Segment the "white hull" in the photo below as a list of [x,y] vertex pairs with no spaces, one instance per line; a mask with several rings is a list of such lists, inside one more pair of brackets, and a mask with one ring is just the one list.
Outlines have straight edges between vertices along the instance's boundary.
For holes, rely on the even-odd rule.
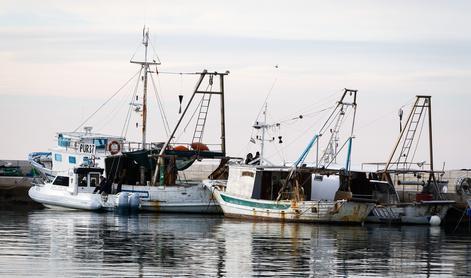
[[[179,185],[162,187],[158,186],[140,186],[122,185],[122,192],[128,194],[135,194],[139,196],[140,202],[140,210],[147,211],[163,212],[182,213],[222,213],[218,204],[212,197],[211,193],[203,184],[192,184],[188,185]],[[94,188],[80,188],[78,193],[74,195],[67,190],[68,187],[47,184],[45,185],[34,185],[29,191],[29,196],[35,201],[49,207],[57,207],[88,210],[112,210],[116,205],[116,195],[108,195],[106,199],[99,194],[93,194]]]
[[184,213],[221,213],[219,205],[213,197],[210,191],[201,183],[195,183],[191,184],[166,186],[140,186],[122,185],[122,191],[139,194],[141,201],[141,210],[161,212]]
[[100,210],[114,207],[116,196],[110,195],[105,199],[102,195],[85,192],[80,192],[76,194],[71,194],[67,189],[67,187],[62,187],[51,185],[35,185],[30,188],[28,194],[33,200],[48,207],[59,208],[64,208],[86,210]]
[[444,219],[448,211],[452,206],[454,202],[446,201],[425,201],[423,202],[413,203],[401,206],[395,205],[388,205],[375,207],[370,215],[367,219],[367,222],[378,223],[388,223],[409,224],[432,225],[439,225]]
[[353,223],[361,223],[365,221],[367,216],[375,205],[371,203],[360,203],[341,200],[333,202],[325,201],[303,201],[299,202],[287,201],[277,201],[249,199],[232,196],[223,192],[216,188],[213,188],[213,194],[223,210],[225,216],[239,218],[261,219],[270,220],[296,222]]

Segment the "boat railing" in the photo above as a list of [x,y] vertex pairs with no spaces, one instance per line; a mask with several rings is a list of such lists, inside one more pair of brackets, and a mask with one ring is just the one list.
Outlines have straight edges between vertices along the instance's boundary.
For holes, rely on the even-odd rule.
[[121,144],[122,150],[121,148],[121,152],[129,152],[136,151],[144,149],[149,150],[160,149],[163,144],[162,142],[155,142],[147,143],[143,144],[142,142],[138,142],[126,141]]
[[[215,144],[205,144],[207,143],[200,145],[201,146],[206,146],[210,152],[222,152],[221,144],[213,143]],[[183,146],[189,150],[195,149],[191,146],[195,143],[187,143],[175,142],[177,143],[172,143],[172,145],[174,148],[179,146]],[[205,149],[201,149],[199,150],[203,150]],[[198,148],[197,145],[196,148]]]
[[[126,141],[121,144],[122,150],[120,151],[125,152],[127,152],[141,150],[145,148],[145,149],[150,150],[160,150],[164,143],[162,142],[154,142],[143,144],[141,143],[143,142],[138,142]],[[219,144],[204,144],[207,148],[208,146],[209,151],[216,152],[221,152],[221,145]],[[192,150],[192,143],[173,143],[172,146],[174,147],[179,146],[183,146],[187,148],[188,150]]]

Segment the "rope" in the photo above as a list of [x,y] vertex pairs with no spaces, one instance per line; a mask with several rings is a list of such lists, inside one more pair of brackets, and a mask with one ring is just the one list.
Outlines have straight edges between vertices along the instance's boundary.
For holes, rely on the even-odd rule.
[[[396,109],[394,110],[390,110],[387,112],[367,123],[357,128],[357,130],[361,130],[384,118],[387,116],[392,114]],[[412,98],[411,98],[404,104],[399,108],[401,109],[411,104],[415,97]]]
[[137,94],[139,84],[139,80],[140,80],[143,68],[141,66],[140,72],[139,70],[138,82],[136,82],[136,83],[132,97],[130,103],[127,115],[126,116],[122,131],[121,132],[121,136],[124,137],[126,136],[129,128],[129,125],[131,117],[131,113],[135,99],[135,97]]
[[115,116],[118,112],[118,111],[124,107],[127,99],[127,95],[123,95],[122,99],[119,101],[112,111],[108,113],[108,120],[104,120],[102,125],[98,128],[97,127],[97,131],[100,131],[104,129],[110,122],[114,120]]
[[161,115],[163,121],[164,127],[167,137],[168,137],[170,133],[170,129],[167,118],[162,101],[158,93],[154,80],[153,76],[151,74],[151,79],[154,89],[154,93],[156,97],[157,103],[159,107],[159,111]]
[[122,89],[128,85],[130,81],[131,81],[140,73],[141,69],[129,79],[126,81],[124,85],[122,86],[109,98],[94,112],[84,121],[72,132],[75,132],[80,128],[86,123],[104,106],[119,93]]

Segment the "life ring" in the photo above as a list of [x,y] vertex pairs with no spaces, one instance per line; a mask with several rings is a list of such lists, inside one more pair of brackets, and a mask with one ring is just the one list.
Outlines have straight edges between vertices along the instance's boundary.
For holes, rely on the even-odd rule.
[[471,194],[471,178],[467,177],[459,177],[456,183],[455,187],[456,191],[459,195],[463,195],[470,196]]
[[113,155],[119,153],[121,149],[121,145],[117,141],[113,141],[109,143],[108,147],[108,151]]

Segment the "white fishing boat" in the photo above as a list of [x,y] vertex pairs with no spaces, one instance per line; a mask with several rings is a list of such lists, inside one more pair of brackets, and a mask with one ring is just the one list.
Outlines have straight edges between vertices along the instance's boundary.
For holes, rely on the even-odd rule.
[[[215,213],[220,212],[219,206],[214,200],[210,191],[199,181],[185,179],[183,172],[202,159],[224,160],[225,154],[224,95],[224,78],[229,72],[220,73],[216,72],[186,73],[199,76],[195,89],[176,126],[166,143],[147,143],[147,102],[148,80],[152,81],[156,96],[158,96],[153,75],[159,75],[157,68],[160,64],[158,57],[148,58],[149,36],[148,28],[143,31],[144,61],[138,61],[131,59],[131,63],[140,65],[140,71],[135,75],[137,81],[123,131],[128,129],[130,121],[129,115],[132,110],[140,114],[142,121],[138,126],[142,129],[141,142],[132,144],[125,141],[125,137],[105,136],[91,133],[89,128],[84,134],[75,132],[71,133],[60,133],[58,137],[58,150],[51,154],[53,163],[50,172],[43,171],[55,178],[53,182],[47,181],[44,186],[34,185],[30,192],[33,199],[45,204],[68,207],[77,206],[74,202],[82,203],[84,193],[88,201],[83,204],[84,207],[94,207],[105,206],[98,197],[89,192],[94,188],[80,186],[72,200],[64,188],[53,184],[61,179],[69,179],[69,184],[73,185],[70,171],[77,165],[89,167],[103,167],[105,177],[113,183],[113,192],[119,195],[139,196],[139,209],[164,212]],[[220,142],[213,144],[203,144],[203,135],[208,117],[210,102],[219,102],[211,96],[218,96],[220,105]],[[191,106],[196,103],[195,111],[190,119],[197,115],[195,126],[191,140],[184,143],[175,143],[175,134]],[[39,154],[32,159],[32,165],[44,166]],[[142,98],[136,93],[142,81]],[[181,106],[183,98],[182,94],[179,98]],[[162,127],[162,131],[168,127],[168,123]],[[182,129],[187,130],[188,124]]]
[[[352,198],[352,194],[349,190],[349,176],[351,143],[353,135],[348,138],[346,142],[349,146],[346,168],[337,170],[326,167],[306,167],[304,162],[311,148],[325,130],[329,130],[329,125],[334,124],[337,132],[330,129],[333,134],[322,160],[334,159],[339,152],[329,153],[331,144],[338,145],[338,130],[348,108],[353,108],[354,114],[356,110],[356,90],[350,90],[346,89],[331,115],[318,134],[316,134],[296,162],[291,167],[269,166],[263,155],[263,138],[260,156],[255,165],[248,161],[248,165],[236,164],[229,165],[229,176],[227,181],[205,181],[206,186],[212,190],[225,215],[229,217],[276,220],[281,221],[341,223],[363,223],[374,207],[374,202],[368,199]],[[318,186],[315,182],[315,173],[325,173],[329,175],[336,174],[343,177],[338,185],[326,187],[329,192],[333,190],[334,196],[330,200],[325,198],[323,189],[319,190]],[[271,126],[266,121],[266,116],[263,122],[255,126],[263,131]],[[349,94],[353,100],[350,104],[345,99]],[[329,166],[334,161],[330,160],[325,166]],[[352,126],[355,118],[353,115]],[[264,110],[264,115],[268,114]],[[261,138],[265,137],[263,133]]]
[[51,208],[64,208],[96,211],[101,210],[126,210],[137,211],[140,206],[140,199],[137,194],[122,192],[115,194],[99,194],[96,190],[99,183],[99,179],[103,172],[103,169],[97,168],[80,167],[69,171],[68,176],[56,176],[52,182],[33,184],[28,193],[33,200]]

